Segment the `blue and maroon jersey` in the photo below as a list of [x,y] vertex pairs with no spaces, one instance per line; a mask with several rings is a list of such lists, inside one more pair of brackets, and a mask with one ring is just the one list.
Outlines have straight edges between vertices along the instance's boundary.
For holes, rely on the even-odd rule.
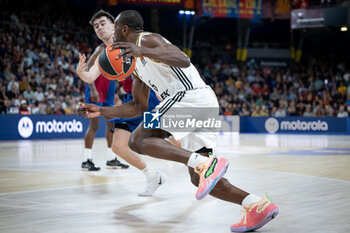
[[121,85],[123,89],[126,93],[131,93],[132,91],[132,85],[133,81],[130,75],[129,77],[125,79],[126,80],[120,82]]
[[[116,89],[116,83],[117,82],[106,79],[103,75],[100,75],[94,82],[96,88],[99,94],[99,102],[97,103],[102,103],[111,106],[115,105],[114,104],[114,97]],[[91,92],[90,88],[88,84],[86,84],[85,93],[85,99],[86,103],[92,103],[90,97],[91,96]]]

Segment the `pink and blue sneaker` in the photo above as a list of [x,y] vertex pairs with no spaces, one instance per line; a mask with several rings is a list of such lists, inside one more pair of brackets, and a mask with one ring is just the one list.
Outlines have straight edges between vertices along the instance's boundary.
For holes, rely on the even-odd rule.
[[267,196],[264,196],[260,201],[252,203],[250,206],[243,206],[245,210],[244,211],[246,214],[240,222],[236,224],[232,224],[230,228],[232,232],[248,232],[253,231],[260,228],[277,216],[277,215],[279,211],[278,207],[269,200]]
[[229,163],[227,159],[222,158],[218,158],[214,156],[210,156],[208,160],[207,160],[203,163],[199,164],[195,169],[195,170],[199,175],[200,178],[198,188],[195,196],[197,200],[200,200],[207,196],[226,172],[229,165]]

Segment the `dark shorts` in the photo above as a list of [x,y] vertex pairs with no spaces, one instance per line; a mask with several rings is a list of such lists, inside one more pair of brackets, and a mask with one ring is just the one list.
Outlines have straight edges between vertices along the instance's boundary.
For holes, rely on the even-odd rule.
[[[133,132],[143,120],[143,115],[141,115],[141,116],[133,118],[117,118],[109,120],[109,121],[114,123],[114,127],[112,128],[112,132],[114,132],[114,128],[118,128],[126,130],[130,132]],[[160,102],[155,93],[151,90],[150,89],[150,93],[148,105],[148,111],[150,111],[154,109]],[[129,93],[123,96],[123,104],[129,102],[133,100],[133,96]]]

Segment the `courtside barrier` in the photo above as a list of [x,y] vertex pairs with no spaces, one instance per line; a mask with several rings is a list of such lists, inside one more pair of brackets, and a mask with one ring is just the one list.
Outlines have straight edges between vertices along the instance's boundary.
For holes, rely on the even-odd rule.
[[[350,134],[350,118],[324,117],[286,117],[282,118],[268,117],[249,117],[227,116],[219,116],[228,131],[246,133],[269,133],[273,134],[277,133],[292,134]],[[83,138],[89,125],[89,120],[76,115],[66,115],[62,116],[58,115],[0,115],[0,140],[44,139],[73,138]],[[106,128],[105,120],[100,120],[100,126],[95,137],[104,137]]]
[[350,123],[349,118],[325,117],[283,117],[279,118],[271,117],[240,117],[240,133],[270,133],[299,134],[350,134]]
[[[0,140],[10,140],[33,139],[46,139],[69,138],[83,138],[87,129],[89,125],[89,120],[76,115],[14,115],[0,115]],[[106,128],[106,125],[104,119],[101,119],[100,123],[100,127],[96,133],[96,137],[104,137]]]

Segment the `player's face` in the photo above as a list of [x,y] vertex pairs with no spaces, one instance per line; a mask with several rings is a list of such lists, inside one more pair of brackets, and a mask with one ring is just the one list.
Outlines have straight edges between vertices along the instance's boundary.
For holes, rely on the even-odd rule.
[[114,28],[113,24],[106,16],[102,16],[94,21],[94,29],[96,34],[100,40],[107,40],[114,35]]
[[120,16],[121,15],[118,15],[115,21],[114,26],[114,41],[117,42],[126,42],[126,38],[122,32],[123,30],[123,26],[125,26],[121,24],[119,20]]

